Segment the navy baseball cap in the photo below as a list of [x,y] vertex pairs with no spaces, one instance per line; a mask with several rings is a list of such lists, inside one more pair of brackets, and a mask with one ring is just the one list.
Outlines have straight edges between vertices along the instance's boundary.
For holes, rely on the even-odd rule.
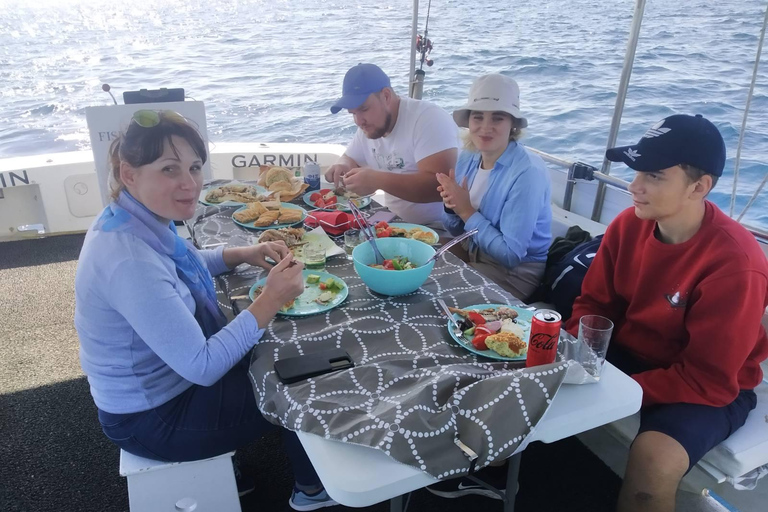
[[385,74],[383,70],[374,64],[361,63],[349,69],[344,78],[342,96],[330,109],[334,115],[343,109],[354,109],[359,107],[366,101],[370,94],[376,93],[387,87],[391,87],[389,77]]
[[679,114],[670,116],[653,125],[635,145],[612,148],[606,151],[606,159],[615,162],[622,162],[634,170],[642,172],[655,172],[681,164],[686,164],[718,177],[722,175],[726,157],[726,151],[724,141],[718,129],[709,121],[700,115],[695,116]]

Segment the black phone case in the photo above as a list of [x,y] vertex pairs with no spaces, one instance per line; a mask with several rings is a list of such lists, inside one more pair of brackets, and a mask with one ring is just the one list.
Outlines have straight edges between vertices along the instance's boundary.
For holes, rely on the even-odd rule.
[[354,367],[354,363],[349,355],[345,350],[337,348],[278,360],[274,363],[275,371],[279,379],[286,384],[294,383],[312,377],[340,370]]

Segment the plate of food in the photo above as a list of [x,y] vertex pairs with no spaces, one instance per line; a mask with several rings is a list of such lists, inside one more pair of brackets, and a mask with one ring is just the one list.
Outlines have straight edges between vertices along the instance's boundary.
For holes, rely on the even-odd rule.
[[392,223],[382,221],[375,224],[376,234],[377,238],[392,237],[410,238],[421,241],[430,245],[434,245],[439,243],[439,236],[433,229],[419,224],[403,223],[398,222]]
[[234,182],[225,185],[210,187],[201,191],[199,198],[199,202],[208,206],[239,206],[251,202],[269,200],[270,196],[268,192],[265,188],[257,186]]
[[[285,316],[301,317],[325,312],[338,306],[348,297],[348,289],[346,283],[341,279],[326,272],[311,270],[302,270],[305,286],[304,292],[294,300],[283,305],[278,314]],[[252,302],[261,293],[266,282],[266,277],[255,283],[248,292]]]
[[349,205],[349,201],[353,201],[358,208],[363,208],[367,206],[371,203],[371,197],[367,196],[361,197],[354,193],[340,189],[335,190],[329,189],[321,189],[318,191],[311,191],[304,194],[303,199],[306,204],[320,210],[333,211],[351,211]]
[[[279,166],[260,166],[260,172],[257,184],[263,187],[269,192],[275,195],[275,200],[284,201],[292,201],[301,195],[308,187],[301,177],[297,177],[295,171],[285,167]],[[279,193],[279,199],[276,198]]]
[[454,331],[453,324],[449,321],[448,328],[452,338],[460,345],[471,352],[493,359],[504,361],[524,361],[527,356],[528,342],[533,314],[530,310],[499,304],[480,304],[459,308],[448,307],[450,311],[459,324],[463,336],[458,336]]
[[272,228],[278,228],[292,226],[299,224],[306,218],[306,211],[299,206],[284,202],[271,201],[267,202],[251,202],[235,211],[232,215],[233,221],[240,226],[250,229],[262,230]]
[[283,241],[291,250],[297,259],[302,260],[304,247],[315,244],[326,248],[326,257],[345,254],[344,250],[333,242],[328,236],[322,228],[318,227],[310,231],[300,227],[289,227],[287,228],[271,228],[262,232],[258,239],[258,242],[278,241]]

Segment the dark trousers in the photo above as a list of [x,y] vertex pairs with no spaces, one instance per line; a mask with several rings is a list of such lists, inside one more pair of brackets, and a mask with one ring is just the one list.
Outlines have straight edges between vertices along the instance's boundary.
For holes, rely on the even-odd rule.
[[[124,450],[142,457],[169,462],[178,462],[203,459],[238,449],[258,439],[268,432],[281,428],[268,422],[257,408],[252,385],[247,375],[248,368],[244,361],[236,366],[211,387],[194,385],[178,396],[152,410],[127,414],[112,414],[99,410],[98,415],[103,430],[107,437]],[[295,479],[299,484],[308,486],[319,485],[320,481],[294,432],[283,430],[283,444],[291,462]]]
[[[745,423],[749,412],[756,407],[757,399],[754,390],[741,390],[732,403],[719,407],[699,404],[679,403],[658,404],[641,408],[641,422],[638,434],[648,431],[660,432],[676,440],[687,452],[689,459],[689,470],[710,450],[722,442]],[[607,359],[618,368],[629,375],[640,373],[654,368],[649,364],[639,360],[625,350],[615,344],[609,346]]]

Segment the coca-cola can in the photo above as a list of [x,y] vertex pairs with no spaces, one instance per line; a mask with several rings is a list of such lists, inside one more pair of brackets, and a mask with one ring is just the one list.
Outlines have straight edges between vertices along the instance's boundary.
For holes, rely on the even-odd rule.
[[551,310],[538,310],[534,315],[531,324],[530,335],[527,354],[526,367],[530,367],[553,363],[556,358],[561,326],[561,316],[557,311]]

